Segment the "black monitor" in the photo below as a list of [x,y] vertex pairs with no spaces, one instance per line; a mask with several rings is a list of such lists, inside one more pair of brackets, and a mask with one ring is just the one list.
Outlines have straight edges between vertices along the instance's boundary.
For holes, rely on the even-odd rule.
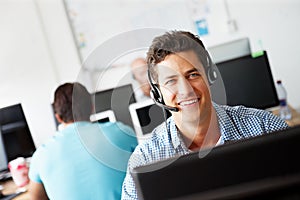
[[264,109],[274,107],[279,105],[279,101],[277,95],[274,82],[269,63],[268,58],[266,51],[264,51],[263,54],[256,57],[252,57],[251,55],[244,56],[216,64],[221,75],[223,80],[226,93],[227,104],[233,106],[238,105],[242,105],[255,108]]
[[7,170],[8,162],[18,157],[31,157],[36,149],[29,129],[23,110],[21,104],[18,104],[0,109],[0,167],[0,171]]
[[136,102],[136,101],[131,83],[127,85],[124,85],[119,87],[113,88],[107,90],[99,91],[95,93],[94,92],[95,108],[95,113],[98,113],[103,112],[108,110],[112,110],[114,113],[117,121],[120,121],[132,127],[133,127],[129,112],[129,105]]
[[193,199],[199,199],[204,200],[213,199],[217,200],[224,199],[245,199],[249,200],[264,199],[300,199],[300,164],[299,159],[300,145],[300,125],[289,129],[226,144],[210,149],[204,150],[179,157],[136,168],[131,172],[137,188],[139,199],[182,199],[186,200]]
[[150,137],[153,130],[154,129],[172,115],[169,111],[168,111],[155,104],[153,100],[151,99],[150,99],[145,101],[134,103],[129,106],[129,110],[132,120],[134,127],[135,132],[137,136],[138,141],[140,142]]

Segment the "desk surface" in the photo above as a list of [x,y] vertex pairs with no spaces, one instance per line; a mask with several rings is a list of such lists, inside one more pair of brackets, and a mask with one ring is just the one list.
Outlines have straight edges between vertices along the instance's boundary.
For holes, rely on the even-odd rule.
[[[1,187],[2,185],[3,187],[2,193],[5,195],[10,194],[11,194],[16,192],[18,188],[17,187],[12,180],[6,180],[8,181],[0,182]],[[21,194],[14,198],[12,199],[15,200],[30,200],[29,194],[26,190],[26,192]],[[28,186],[27,186],[24,188],[28,189]]]
[[[287,122],[289,126],[293,126],[300,125],[300,113],[298,113],[295,109],[290,106],[289,107],[292,113],[292,118],[290,120],[286,120],[286,122]],[[278,115],[279,111],[278,109],[277,109],[272,112],[276,115]]]

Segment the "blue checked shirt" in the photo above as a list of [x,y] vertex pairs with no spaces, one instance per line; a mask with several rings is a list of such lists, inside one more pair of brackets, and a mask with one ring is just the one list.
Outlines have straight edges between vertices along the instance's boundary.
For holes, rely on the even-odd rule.
[[[185,145],[175,125],[175,123],[172,117],[167,120],[167,124],[163,123],[155,129],[153,130],[151,139],[145,141],[138,145],[129,160],[127,172],[122,189],[122,199],[127,200],[138,199],[134,181],[130,173],[131,169],[157,161],[180,155],[188,154],[191,152]],[[278,130],[287,128],[288,126],[285,122],[278,117],[266,111],[251,108],[247,108],[243,106],[237,106],[233,107],[213,104],[217,114],[221,134],[220,145],[227,141],[237,140],[260,135],[264,133],[269,133]]]

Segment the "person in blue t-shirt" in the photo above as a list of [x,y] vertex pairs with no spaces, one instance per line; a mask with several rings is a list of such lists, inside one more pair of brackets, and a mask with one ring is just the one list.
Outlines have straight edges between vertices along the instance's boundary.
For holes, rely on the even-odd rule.
[[128,159],[137,145],[137,141],[133,130],[120,122],[90,123],[90,117],[93,107],[90,94],[84,86],[79,83],[65,83],[57,88],[55,92],[54,107],[56,119],[64,125],[64,129],[59,131],[46,143],[39,147],[32,157],[30,165],[29,175],[30,181],[29,192],[32,200],[55,199],[70,199],[74,200],[91,199],[120,199],[121,195],[121,187],[125,176]]

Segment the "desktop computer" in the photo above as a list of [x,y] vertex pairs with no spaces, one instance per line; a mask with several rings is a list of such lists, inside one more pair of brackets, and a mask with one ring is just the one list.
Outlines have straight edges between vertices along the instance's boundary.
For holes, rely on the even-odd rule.
[[8,106],[0,109],[0,179],[6,179],[10,177],[10,173],[8,171],[8,162],[19,157],[31,157],[36,149],[33,139],[22,108],[22,104],[16,104],[14,105]]
[[[131,173],[136,184],[139,199],[182,199],[186,200],[193,199],[199,199],[204,200],[213,199],[217,200],[230,199],[244,199],[248,200],[267,199],[300,199],[300,165],[299,161],[300,143],[300,126],[296,126],[285,130],[263,135],[226,144],[210,149],[205,150],[174,158],[169,159],[133,169]],[[203,152],[206,156],[200,156]]]

